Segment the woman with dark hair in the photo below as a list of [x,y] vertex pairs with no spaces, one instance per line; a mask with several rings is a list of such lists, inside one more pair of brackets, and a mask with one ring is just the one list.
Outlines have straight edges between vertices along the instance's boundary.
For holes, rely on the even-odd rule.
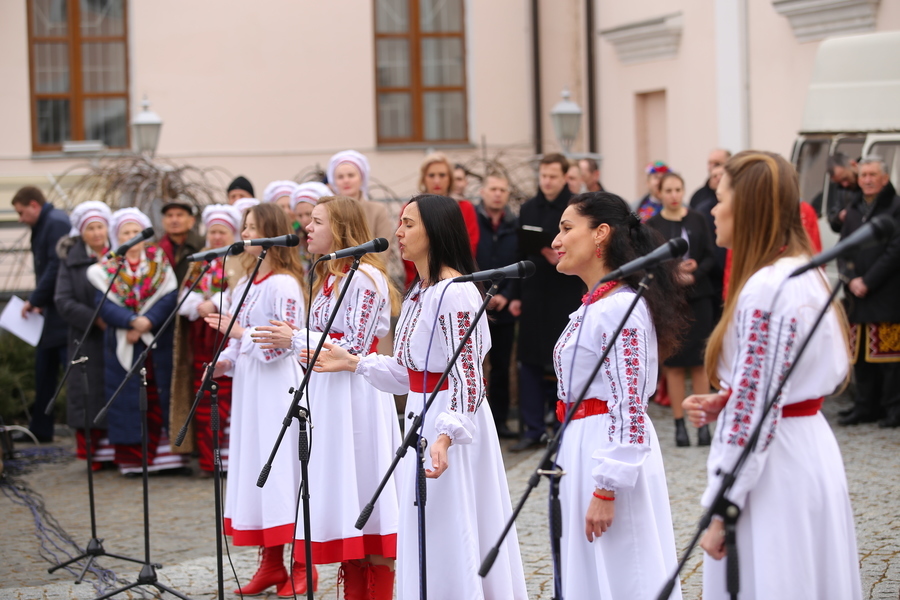
[[[396,488],[392,485],[386,487],[365,527],[360,532],[353,524],[385,473],[401,440],[394,397],[377,389],[355,373],[318,373],[310,378],[308,394],[312,421],[316,424],[316,447],[309,464],[312,554],[315,564],[340,562],[346,598],[364,597],[370,600],[389,600],[393,597],[398,511]],[[316,347],[331,316],[338,311],[329,334],[333,343],[360,357],[375,351],[379,340],[389,333],[391,316],[401,299],[389,278],[381,254],[363,254],[358,272],[348,281],[347,274],[353,261],[350,257],[316,263],[308,328],[296,329],[278,321],[258,328],[252,337],[263,349],[288,348],[297,353]],[[319,197],[308,223],[308,247],[314,258],[360,244],[372,238],[361,204],[349,197]],[[304,552],[302,528],[295,546],[295,554]],[[347,290],[341,307],[336,302],[345,286]]]
[[[512,528],[489,575],[481,579],[476,570],[495,542],[511,512],[507,481],[493,418],[485,396],[482,362],[491,344],[486,320],[480,319],[424,419],[423,436],[430,443],[425,450],[427,486],[426,529],[428,595],[432,597],[478,599],[523,599],[527,597],[516,531]],[[425,402],[448,363],[483,299],[475,283],[453,283],[452,278],[475,270],[462,216],[454,199],[426,194],[413,198],[404,209],[397,235],[402,258],[414,262],[418,275],[404,301],[395,333],[394,356],[371,354],[363,357],[351,354],[336,344],[328,344],[314,370],[319,371],[349,371],[359,373],[375,387],[394,394],[408,393],[407,413],[422,414]],[[419,598],[415,452],[406,456],[398,473],[400,515],[397,554],[397,595],[400,600]]]
[[[671,263],[663,263],[627,321],[597,377],[591,382],[587,396],[563,436],[557,462],[569,473],[561,479],[560,493],[563,510],[562,533],[562,593],[567,596],[642,599],[655,598],[676,564],[675,542],[663,462],[655,430],[646,412],[648,397],[655,388],[659,361],[677,347],[684,320],[684,304]],[[559,255],[558,271],[580,277],[589,290],[557,342],[553,356],[558,383],[557,415],[561,420],[582,389],[635,296],[641,273],[596,287],[603,277],[627,262],[652,251],[660,244],[659,234],[644,225],[621,198],[603,191],[575,196],[563,214],[553,246]],[[671,596],[680,599],[680,589]]]
[[[708,485],[701,502],[708,508],[717,494],[724,474],[729,473],[762,418],[763,409],[796,359],[800,344],[809,334],[817,315],[829,296],[829,283],[818,268],[791,279],[791,273],[811,258],[811,244],[802,222],[796,171],[784,158],[769,152],[744,151],[729,159],[717,190],[718,204],[711,210],[715,220],[717,245],[733,250],[732,278],[722,317],[708,342],[705,365],[710,379],[719,383],[720,393],[687,397],[683,407],[697,426],[717,419],[708,464]],[[781,390],[763,424],[757,444],[747,458],[725,500],[741,509],[736,533],[742,598],[778,598],[857,599],[862,597],[853,513],[840,448],[820,409],[824,397],[832,394],[844,383],[850,369],[846,321],[840,304],[834,301],[809,343],[816,351],[804,355]],[[727,599],[724,524],[716,515],[700,542],[705,551],[703,599]]]
[[[215,367],[214,377],[232,376],[232,389],[229,476],[225,499],[224,533],[232,536],[234,546],[260,546],[261,561],[257,573],[236,594],[257,595],[274,585],[280,597],[306,593],[306,565],[301,556],[294,559],[290,577],[284,566],[283,548],[294,539],[294,526],[297,513],[296,500],[300,479],[300,464],[298,458],[298,425],[293,421],[272,464],[272,475],[263,488],[257,487],[257,478],[292,400],[289,388],[299,384],[302,373],[292,351],[284,349],[262,349],[251,337],[257,326],[267,325],[274,320],[297,326],[303,322],[302,266],[295,248],[276,246],[269,249],[254,279],[250,280],[254,262],[259,260],[262,246],[248,246],[240,259],[247,275],[233,288],[228,289],[232,311],[248,286],[247,296],[230,333],[230,338]],[[243,216],[241,238],[245,240],[286,235],[293,230],[284,210],[272,202],[249,207]],[[232,315],[216,313],[205,317],[207,324],[225,334]]]
[[[660,233],[664,239],[682,238],[689,242],[689,250],[676,264],[677,282],[684,288],[688,303],[688,315],[689,329],[679,350],[666,360],[662,369],[666,382],[676,428],[675,435],[676,445],[680,447],[690,446],[690,438],[685,426],[682,405],[686,392],[686,371],[690,371],[692,389],[695,394],[706,394],[711,390],[703,365],[703,357],[706,341],[713,329],[714,302],[718,299],[709,274],[716,264],[711,232],[703,215],[687,207],[684,203],[684,181],[679,174],[669,171],[662,175],[659,186],[662,208],[656,216],[650,218],[646,224]],[[709,426],[703,425],[698,430],[698,445],[707,447],[710,443]]]

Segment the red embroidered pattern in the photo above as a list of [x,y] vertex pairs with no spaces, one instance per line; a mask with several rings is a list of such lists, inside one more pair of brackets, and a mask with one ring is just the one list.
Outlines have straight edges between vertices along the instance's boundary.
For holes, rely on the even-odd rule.
[[623,357],[623,362],[625,366],[625,381],[629,426],[629,441],[634,444],[643,444],[646,439],[646,432],[644,408],[639,388],[639,378],[641,371],[640,345],[637,328],[623,328],[620,335]]
[[[228,287],[224,272],[224,263],[221,258],[216,258],[210,264],[210,268],[194,289],[193,293],[197,293],[201,294],[204,300],[209,300],[213,295],[224,291]],[[185,289],[189,289],[200,272],[200,267],[195,267],[190,277],[186,278],[183,287]]]
[[[129,273],[127,268],[123,268],[111,288],[111,295],[117,297],[123,305],[136,313],[140,311],[145,301],[153,296],[165,280],[167,261],[164,253],[157,246],[149,245],[145,248],[146,261],[141,262],[137,272],[133,274]],[[114,276],[118,266],[116,258],[104,258],[102,264],[108,279]]]
[[[375,301],[377,296],[376,291],[371,289],[363,289],[360,294],[361,298],[358,302],[358,307],[348,303],[346,310],[346,325],[347,329],[354,332],[350,353],[365,355],[371,346],[371,332],[377,324],[378,318],[385,305],[384,299],[380,302],[376,313]],[[358,310],[354,323],[353,313]]]
[[[619,407],[619,399],[616,381],[611,370],[611,360],[608,355],[604,362],[604,369],[609,385],[612,402],[610,406]],[[608,430],[608,436],[610,442],[614,441],[614,437],[616,432],[617,422],[617,410],[610,409],[609,416],[610,424]],[[600,354],[606,351],[608,338],[607,333],[602,333]]]
[[[477,331],[472,334],[466,342],[455,366],[450,373],[450,379],[453,384],[449,407],[451,411],[458,412],[460,393],[464,383],[465,390],[466,412],[474,413],[480,405],[482,397],[478,387],[479,378],[477,374],[477,367],[474,348]],[[455,331],[456,337],[454,338],[451,332],[452,325],[448,326],[447,321],[448,315],[440,315],[439,321],[444,338],[445,347],[448,353],[452,355],[458,342],[465,334],[471,323],[471,313],[467,311],[458,311],[455,316],[456,322]],[[449,318],[452,324],[453,316],[451,314]],[[478,356],[481,356],[480,343]]]
[[753,411],[760,391],[759,386],[768,340],[771,313],[755,309],[752,313],[751,319],[749,323],[747,340],[744,351],[745,357],[743,361],[742,370],[738,385],[734,389],[730,400],[734,403],[732,423],[728,433],[727,444],[744,447],[749,438]]
[[400,364],[412,370],[420,371],[425,370],[417,367],[413,360],[413,355],[410,350],[412,335],[418,322],[423,307],[421,301],[419,303],[420,295],[417,291],[410,299],[410,304],[405,303],[403,311],[401,315],[401,322],[399,327],[400,335],[399,341],[395,342],[396,354],[396,358]]
[[565,375],[565,371],[563,367],[562,354],[566,345],[581,324],[583,319],[583,315],[579,315],[570,322],[555,346],[553,352],[554,368],[556,373],[559,374],[559,381],[558,392],[561,400],[567,398],[567,392],[565,388],[565,382],[569,380]]
[[[781,368],[777,384],[780,385],[792,363],[792,357],[791,353],[796,340],[798,327],[796,319],[792,318],[788,323],[787,334],[787,338],[784,342],[784,347]],[[762,448],[763,450],[767,449],[769,445],[774,438],[775,430],[778,424],[780,411],[778,410],[783,401],[783,394],[780,394],[775,400],[771,412],[772,418],[771,423]]]

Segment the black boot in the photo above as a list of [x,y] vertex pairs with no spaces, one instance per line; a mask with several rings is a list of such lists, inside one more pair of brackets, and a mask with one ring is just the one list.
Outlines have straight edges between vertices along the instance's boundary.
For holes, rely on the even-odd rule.
[[675,436],[676,446],[681,447],[685,447],[690,446],[690,441],[684,422],[684,418],[675,419],[675,428],[676,426]]
[[711,439],[709,430],[708,425],[704,425],[698,428],[698,446],[709,446],[711,443]]

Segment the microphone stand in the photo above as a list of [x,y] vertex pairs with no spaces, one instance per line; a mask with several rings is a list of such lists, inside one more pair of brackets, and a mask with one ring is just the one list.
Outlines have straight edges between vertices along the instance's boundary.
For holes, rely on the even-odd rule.
[[629,306],[588,378],[576,401],[570,406],[560,427],[550,440],[548,446],[539,462],[539,466],[528,480],[527,487],[503,530],[497,543],[483,560],[479,573],[481,577],[486,577],[498,555],[500,546],[509,532],[531,493],[539,484],[541,476],[547,476],[550,482],[551,506],[550,522],[551,544],[554,561],[554,581],[555,591],[554,600],[562,600],[561,577],[558,571],[561,557],[561,527],[562,519],[559,495],[559,478],[566,474],[555,460],[563,434],[586,396],[592,383],[612,349],[625,324],[653,278],[653,274],[648,272],[639,283],[634,298]]
[[414,448],[417,454],[416,467],[416,505],[418,509],[420,560],[420,599],[424,600],[427,596],[426,577],[425,512],[426,490],[426,480],[424,464],[424,451],[428,444],[427,440],[420,435],[419,431],[423,425],[425,416],[458,359],[476,326],[486,309],[487,305],[496,293],[500,283],[507,277],[502,273],[490,280],[492,284],[486,294],[483,302],[456,348],[447,366],[428,397],[423,409],[418,416],[411,412],[407,416],[412,421],[405,434],[404,440],[398,448],[392,462],[369,502],[361,512],[355,525],[357,529],[362,530],[374,510],[374,506],[400,462],[410,448]]
[[93,328],[100,311],[113,284],[123,268],[123,256],[116,256],[117,268],[107,288],[93,313],[81,338],[75,344],[75,352],[44,413],[50,415],[54,409],[55,401],[75,365],[79,365],[85,397],[83,412],[84,433],[88,480],[89,506],[91,537],[83,553],[69,560],[48,569],[48,574],[86,558],[88,559],[74,583],[79,584],[83,581],[84,577],[98,556],[108,556],[118,559],[138,563],[142,560],[109,553],[103,548],[103,539],[97,537],[97,527],[95,509],[95,497],[93,481],[93,463],[92,430],[88,407],[90,392],[87,364],[89,357],[83,354],[83,347]]
[[[206,391],[210,391],[211,425],[213,438],[215,514],[216,526],[216,546],[218,598],[224,598],[223,535],[223,511],[221,495],[222,485],[220,448],[218,432],[220,425],[220,418],[218,400],[218,385],[212,377],[220,355],[228,341],[234,324],[254,280],[270,246],[264,246],[255,264],[237,304],[237,309],[231,307],[232,316],[228,326],[211,360],[207,365],[204,375],[189,413],[176,438],[176,445],[180,446],[183,442],[190,424],[193,419],[201,398]],[[182,302],[199,282],[211,266],[211,259],[195,280]]]
[[304,549],[306,562],[307,596],[308,600],[313,600],[314,596],[312,550],[312,542],[310,534],[311,523],[309,501],[310,497],[309,490],[308,465],[310,453],[307,429],[310,414],[308,410],[300,405],[304,390],[308,388],[309,381],[313,368],[331,329],[349,285],[360,264],[361,256],[355,256],[338,296],[335,307],[327,322],[300,384],[296,389],[292,387],[288,391],[293,395],[293,400],[282,422],[282,426],[269,457],[258,476],[257,486],[263,488],[267,480],[275,457],[282,441],[293,418],[297,418],[299,423],[299,445],[298,449],[301,468],[300,494],[303,511],[304,537]]
[[149,526],[149,485],[148,462],[148,432],[147,415],[148,405],[146,393],[146,369],[144,365],[150,350],[156,346],[157,339],[169,326],[185,300],[209,269],[211,264],[207,263],[197,278],[192,284],[185,295],[159,328],[151,341],[140,354],[127,373],[122,382],[95,419],[95,423],[99,422],[106,414],[112,403],[118,396],[132,376],[140,369],[141,379],[139,402],[141,416],[143,505],[143,518],[145,558],[137,581],[99,597],[95,600],[108,598],[139,585],[150,585],[186,600],[190,599],[159,582],[155,569],[163,568],[161,564],[151,562],[150,557]]
[[767,417],[802,356],[806,348],[840,289],[840,285],[835,285],[813,324],[808,335],[800,345],[796,356],[780,381],[773,394],[767,397],[760,419],[756,424],[747,443],[743,447],[732,469],[728,473],[717,472],[722,475],[722,480],[713,501],[700,520],[697,530],[677,566],[676,570],[671,579],[667,581],[657,598],[661,600],[665,600],[669,598],[678,580],[679,575],[703,533],[709,526],[714,515],[719,515],[724,519],[726,555],[726,589],[733,600],[737,600],[740,587],[739,568],[736,533],[736,524],[741,512],[739,508],[725,497],[733,486],[745,462],[755,448]]

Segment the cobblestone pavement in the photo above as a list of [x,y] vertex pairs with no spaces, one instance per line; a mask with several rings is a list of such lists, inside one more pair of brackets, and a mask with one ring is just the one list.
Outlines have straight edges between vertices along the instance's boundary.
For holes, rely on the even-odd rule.
[[[900,597],[900,464],[900,430],[882,430],[871,424],[848,428],[834,427],[847,469],[856,522],[865,598],[894,600]],[[166,566],[158,572],[160,581],[196,600],[217,597],[212,482],[194,477],[152,477],[150,484],[151,559]],[[31,512],[0,494],[0,598],[20,600],[93,598],[99,595],[91,582],[98,581],[89,573],[84,584],[73,585],[74,576],[64,571],[47,574],[48,563],[40,556]],[[675,448],[672,422],[668,410],[654,405],[650,411],[663,446],[679,552],[687,545],[700,514],[698,499],[704,486],[705,448]],[[110,470],[96,475],[98,528],[107,552],[143,558],[140,479],[125,479]],[[47,509],[79,545],[90,538],[86,481],[83,462],[71,461],[66,464],[46,464],[21,479],[44,497]],[[549,600],[552,596],[552,567],[549,559],[546,520],[546,483],[542,483],[530,498],[517,524],[530,599]],[[505,455],[511,493],[514,503],[520,497],[539,457],[539,451]],[[693,554],[682,577],[684,598],[700,598],[702,571],[699,552]],[[256,550],[232,547],[231,552],[235,570],[245,579],[255,570]],[[336,565],[320,567],[320,586],[316,598],[336,598]],[[103,556],[98,562],[128,581],[135,581],[140,566]],[[824,411],[833,424],[838,410],[846,405],[846,400],[829,400]],[[226,597],[233,598],[234,580],[226,558]],[[117,598],[153,597],[138,588]],[[71,447],[71,437],[60,442]]]

